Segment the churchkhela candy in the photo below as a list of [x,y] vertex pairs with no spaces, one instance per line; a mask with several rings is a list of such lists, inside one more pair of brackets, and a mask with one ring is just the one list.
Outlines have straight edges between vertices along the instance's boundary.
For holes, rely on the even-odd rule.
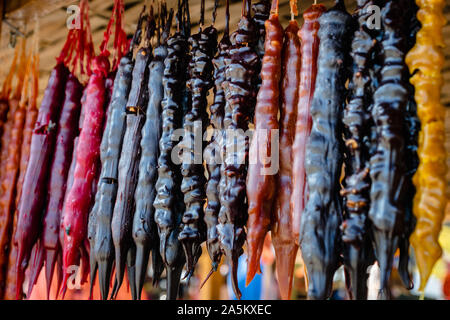
[[26,42],[23,38],[21,45],[16,48],[20,51],[20,56],[15,74],[17,79],[17,83],[8,100],[9,110],[2,137],[2,147],[0,155],[0,256],[0,297],[2,297],[6,282],[6,275],[10,249],[9,242],[13,225],[15,208],[16,208],[15,196],[18,174],[20,168],[21,148],[23,136],[23,131],[26,115],[26,105],[28,101],[28,97],[26,93],[30,71],[31,56],[27,56],[25,52],[26,48]]
[[188,61],[188,44],[187,39],[189,23],[186,19],[186,11],[179,1],[177,17],[177,32],[167,40],[167,56],[164,62],[165,66],[163,78],[164,97],[161,103],[162,107],[162,134],[159,142],[160,154],[158,160],[158,178],[155,186],[157,194],[154,201],[155,215],[155,221],[158,227],[158,232],[160,240],[160,253],[164,263],[167,275],[167,299],[177,299],[181,273],[186,260],[181,244],[178,239],[179,228],[184,210],[183,194],[180,187],[182,178],[179,165],[174,163],[171,153],[177,144],[173,137],[175,130],[182,128],[182,121],[186,108],[186,101],[190,101],[183,88],[186,86]]
[[[404,194],[403,198],[405,202],[405,210],[404,221],[401,235],[399,241],[399,256],[398,271],[404,285],[408,290],[412,289],[414,285],[409,267],[410,257],[410,237],[414,230],[416,225],[416,219],[413,212],[413,202],[416,191],[413,181],[413,177],[415,174],[419,165],[418,149],[419,137],[419,133],[421,126],[417,113],[417,105],[414,97],[415,91],[414,87],[409,81],[405,83],[408,90],[408,101],[404,118],[405,152],[404,154],[405,158],[406,169]],[[417,18],[418,7],[414,0],[406,0],[406,6],[408,10],[406,13],[406,23],[404,24],[406,39],[406,51],[410,51],[414,46],[416,42],[416,33],[421,29],[421,24]],[[405,70],[405,78],[410,79],[412,75],[406,67]]]
[[301,218],[300,243],[303,259],[306,266],[309,287],[308,292],[308,299],[325,299],[331,296],[334,273],[341,264],[342,241],[339,228],[342,221],[343,207],[342,200],[339,193],[341,172],[343,160],[343,151],[341,115],[347,94],[345,84],[349,76],[350,48],[353,30],[353,22],[351,17],[346,11],[343,1],[337,0],[335,6],[330,9],[319,18],[320,28],[318,35],[320,40],[316,86],[311,107],[311,113],[313,124],[306,151],[305,164],[309,194],[309,198]]
[[344,198],[345,208],[345,219],[341,227],[342,231],[342,239],[345,245],[344,253],[345,267],[350,277],[351,291],[351,297],[358,300],[367,298],[367,283],[368,275],[367,268],[374,263],[373,249],[369,232],[369,226],[368,213],[370,205],[370,185],[369,162],[370,156],[368,142],[372,128],[369,115],[373,104],[372,76],[375,57],[378,53],[377,37],[381,31],[370,27],[372,13],[369,9],[374,5],[374,1],[368,0],[358,0],[355,14],[358,24],[352,43],[353,75],[349,85],[350,91],[350,99],[344,110],[343,117],[346,156],[345,165],[345,178],[341,194]]
[[212,272],[217,271],[222,255],[217,227],[218,225],[218,217],[221,205],[220,204],[219,185],[221,177],[221,168],[223,160],[222,154],[223,146],[223,124],[225,109],[225,93],[222,85],[225,80],[225,58],[227,55],[227,51],[231,45],[229,34],[229,0],[226,0],[226,24],[224,34],[218,45],[218,53],[213,60],[214,68],[214,99],[213,103],[210,107],[210,121],[214,131],[209,144],[205,149],[204,156],[209,177],[206,188],[207,204],[205,210],[204,218],[207,229],[207,233],[206,246],[212,262]]
[[134,209],[134,195],[138,178],[138,172],[141,149],[140,144],[142,135],[142,131],[145,121],[145,115],[148,102],[148,66],[152,58],[152,48],[150,42],[155,30],[153,12],[152,10],[147,20],[146,29],[144,33],[144,45],[137,51],[132,77],[131,87],[126,108],[126,125],[118,168],[118,184],[117,195],[111,222],[112,236],[115,249],[115,262],[117,286],[117,290],[121,287],[126,266],[133,300],[137,298],[136,283],[133,275],[134,261],[133,257],[136,249],[132,236],[132,229]]
[[390,297],[389,286],[388,282],[390,277],[395,252],[398,246],[405,212],[401,197],[402,191],[405,186],[406,170],[404,162],[404,148],[405,144],[404,129],[404,115],[408,99],[407,80],[405,76],[405,36],[403,30],[404,19],[402,1],[387,1],[381,12],[381,21],[384,34],[380,44],[382,56],[382,68],[378,76],[380,83],[374,94],[374,105],[371,114],[376,136],[374,150],[370,158],[370,175],[371,181],[369,218],[372,224],[371,229],[376,256],[381,271],[380,282],[379,298],[384,299]]
[[247,285],[251,282],[258,270],[260,273],[260,259],[266,234],[270,229],[276,191],[276,175],[278,171],[278,132],[279,126],[278,117],[280,94],[280,83],[282,59],[283,35],[283,30],[278,17],[278,0],[273,0],[270,18],[265,23],[266,28],[265,51],[262,63],[261,73],[262,83],[258,93],[255,111],[255,130],[250,147],[250,163],[248,168],[247,183],[246,187],[247,191],[248,207],[247,238],[248,250]]
[[46,187],[56,139],[56,124],[59,118],[59,114],[63,104],[64,96],[64,88],[69,71],[63,62],[58,62],[51,74],[47,88],[45,92],[33,133],[31,143],[30,157],[27,168],[22,189],[22,193],[18,208],[18,215],[17,228],[14,241],[17,243],[17,252],[16,272],[17,276],[16,299],[22,298],[22,286],[32,249],[38,238],[40,231],[40,223],[45,207],[45,202],[47,189]]
[[[164,60],[167,56],[167,51],[166,42],[169,34],[173,16],[173,10],[171,10],[168,18],[166,20],[166,9],[164,5],[162,12],[162,35],[157,40],[159,43],[154,50],[154,57],[149,66],[148,96],[149,94],[145,123],[142,129],[141,150],[141,157],[139,167],[139,174],[138,181],[135,193],[135,208],[132,233],[136,248],[136,279],[137,297],[139,300],[144,283],[150,251],[152,251],[153,269],[153,284],[157,283],[162,272],[163,265],[159,250],[159,239],[156,225],[154,219],[154,209],[153,204],[156,194],[155,185],[157,178],[157,164],[159,153],[159,140],[161,136],[161,103],[164,96],[164,91],[162,79],[164,71]],[[157,30],[159,35],[159,27]]]
[[191,94],[191,108],[184,117],[183,127],[185,131],[183,139],[178,146],[183,151],[181,170],[182,175],[181,190],[184,195],[185,209],[182,220],[181,231],[178,237],[183,246],[186,256],[188,279],[192,276],[197,262],[201,254],[201,243],[206,239],[206,226],[203,220],[204,214],[203,208],[206,197],[204,187],[206,181],[202,159],[203,149],[203,144],[198,144],[196,138],[203,136],[208,124],[207,103],[207,95],[209,90],[213,85],[213,75],[214,67],[212,61],[216,51],[217,43],[217,30],[212,26],[204,28],[204,0],[201,0],[200,31],[189,38],[192,58],[189,65],[189,80],[187,84]]
[[[307,197],[307,191],[305,165],[306,146],[310,135],[312,124],[310,109],[315,90],[317,71],[317,62],[319,51],[320,40],[318,36],[320,25],[318,19],[326,10],[325,6],[321,4],[314,4],[304,12],[303,16],[304,20],[304,24],[298,34],[301,44],[301,61],[300,80],[298,96],[298,105],[296,111],[295,136],[292,146],[292,190],[289,204],[292,215],[294,232],[299,236],[301,222],[301,218],[305,205]],[[288,163],[281,154],[281,170],[283,170],[284,163]],[[280,148],[280,153],[284,152],[284,148]]]
[[15,300],[16,294],[16,275],[17,247],[14,240],[17,227],[18,213],[18,206],[20,199],[24,179],[30,155],[30,145],[34,127],[38,114],[37,102],[39,75],[39,60],[37,44],[37,37],[35,40],[36,44],[31,55],[30,76],[29,74],[30,87],[29,92],[26,92],[26,80],[24,83],[24,90],[22,93],[22,97],[27,96],[26,118],[23,131],[23,136],[21,148],[21,154],[19,172],[17,180],[15,203],[15,209],[13,225],[11,231],[10,247],[6,281],[6,285],[4,290],[3,299],[8,300]]
[[414,214],[417,220],[416,228],[411,237],[411,242],[415,250],[415,255],[420,275],[420,284],[419,291],[423,292],[434,265],[443,253],[438,241],[446,206],[446,173],[447,169],[446,162],[445,139],[445,109],[440,101],[440,94],[443,83],[442,70],[445,62],[443,52],[444,42],[442,30],[446,22],[443,12],[445,4],[444,0],[417,0],[419,10],[416,16],[423,26],[417,34],[417,41],[415,46],[408,54],[406,60],[412,77],[410,82],[414,85],[418,116],[421,122],[421,131],[419,137],[419,146],[418,151],[420,163],[413,180],[417,190],[414,200]]
[[282,55],[282,62],[280,102],[280,132],[279,155],[279,170],[276,187],[278,191],[276,199],[271,230],[271,234],[276,258],[276,270],[281,297],[285,300],[290,299],[295,265],[299,244],[299,221],[295,220],[290,202],[292,194],[293,145],[296,132],[296,125],[299,96],[301,65],[301,48],[299,36],[299,27],[295,17],[297,13],[296,1],[291,0],[291,19],[288,26],[284,31],[284,37]]
[[107,300],[114,259],[114,248],[112,238],[111,222],[117,193],[118,183],[118,167],[122,146],[126,123],[126,106],[131,86],[132,78],[132,73],[134,64],[133,57],[133,51],[140,40],[142,22],[144,21],[142,12],[138,22],[137,30],[131,42],[130,49],[126,55],[121,58],[118,68],[114,85],[108,117],[102,139],[100,150],[100,156],[102,167],[97,188],[96,201],[92,211],[96,221],[95,226],[93,246],[91,246],[91,256],[96,262],[91,262],[91,266],[97,263],[101,299]]
[[228,52],[228,56],[225,60],[226,64],[226,80],[222,84],[225,92],[226,102],[224,122],[225,135],[224,140],[224,158],[223,169],[219,186],[221,207],[219,215],[219,221],[218,230],[222,251],[230,265],[232,284],[235,295],[240,299],[241,295],[237,281],[238,259],[242,254],[246,236],[245,227],[248,217],[246,195],[246,183],[249,147],[249,138],[247,133],[256,102],[258,75],[260,68],[260,60],[254,49],[256,28],[251,15],[250,0],[244,0],[242,14],[237,30],[231,36],[231,46]]

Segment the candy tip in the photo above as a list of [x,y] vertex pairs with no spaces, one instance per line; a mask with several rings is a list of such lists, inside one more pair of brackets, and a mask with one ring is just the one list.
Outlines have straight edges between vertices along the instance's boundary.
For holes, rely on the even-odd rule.
[[275,240],[274,242],[276,261],[277,277],[280,294],[282,300],[289,300],[291,295],[292,289],[292,283],[294,274],[295,264],[298,249],[298,245],[294,242],[287,244],[278,244]]
[[212,275],[216,270],[215,270],[214,266],[213,266],[206,277],[202,282],[200,286],[200,291]]

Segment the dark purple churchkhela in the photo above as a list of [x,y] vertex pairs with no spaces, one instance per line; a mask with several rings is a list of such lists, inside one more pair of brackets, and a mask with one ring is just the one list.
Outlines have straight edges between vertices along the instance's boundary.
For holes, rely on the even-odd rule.
[[179,145],[183,148],[184,160],[181,166],[182,180],[181,187],[184,197],[185,209],[182,220],[182,229],[178,237],[183,246],[186,256],[188,277],[192,276],[196,264],[201,254],[201,244],[206,238],[206,226],[203,220],[204,214],[203,209],[206,197],[205,190],[206,179],[202,162],[203,144],[201,150],[196,150],[195,142],[195,136],[202,137],[208,125],[207,102],[207,95],[214,83],[212,78],[214,69],[212,60],[215,54],[217,46],[217,30],[212,26],[204,29],[200,28],[199,32],[189,38],[192,58],[189,65],[189,76],[188,87],[191,93],[191,108],[184,118],[184,125],[185,133],[183,141]]
[[[52,278],[56,262],[61,259],[62,249],[59,239],[59,226],[61,214],[64,204],[64,200],[67,183],[67,177],[71,163],[73,151],[73,141],[78,133],[78,120],[80,115],[81,105],[81,98],[84,87],[72,73],[69,73],[65,87],[65,96],[60,115],[54,153],[49,173],[47,199],[45,212],[43,218],[43,222],[39,248],[42,252],[37,254],[38,266],[32,269],[30,276],[30,284],[35,284],[45,261],[45,265],[47,284],[47,288],[50,288]],[[31,293],[32,285],[29,285],[29,293]]]
[[[413,213],[413,201],[416,191],[412,179],[415,174],[419,164],[418,149],[419,133],[421,126],[417,113],[417,106],[414,98],[415,90],[414,86],[409,81],[411,75],[408,68],[405,68],[405,76],[407,80],[405,83],[408,90],[408,103],[407,103],[404,121],[405,151],[406,177],[403,200],[405,198],[405,213],[404,224],[399,242],[400,255],[398,269],[400,277],[402,281],[407,289],[412,289],[414,284],[408,267],[409,261],[409,252],[410,244],[409,239],[415,228],[416,224],[416,219]],[[416,43],[416,33],[421,29],[421,24],[417,18],[418,7],[414,0],[406,0],[406,4],[407,12],[406,17],[407,21],[404,25],[407,38],[407,46],[405,52],[409,52]]]
[[141,149],[141,157],[139,167],[139,173],[138,182],[135,194],[135,201],[136,205],[134,214],[133,227],[133,237],[136,247],[136,283],[138,299],[140,298],[145,279],[150,251],[152,251],[153,271],[153,281],[155,285],[158,281],[163,269],[163,265],[159,250],[159,238],[156,225],[154,219],[154,209],[153,204],[156,194],[155,186],[157,178],[157,168],[159,152],[159,143],[162,128],[161,121],[161,103],[164,96],[163,80],[164,66],[164,61],[167,56],[167,51],[166,42],[169,35],[173,13],[172,9],[168,20],[163,19],[164,23],[160,43],[154,50],[154,57],[149,66],[149,77],[148,86],[149,96],[145,124],[142,130]]
[[[98,267],[100,294],[102,299],[107,300],[114,259],[114,246],[112,238],[111,222],[118,188],[118,168],[122,145],[126,124],[126,108],[129,94],[131,87],[133,67],[134,67],[133,50],[141,39],[141,28],[143,21],[143,15],[142,12],[138,22],[137,32],[134,35],[129,51],[120,61],[116,75],[105,127],[100,148],[101,169],[94,206],[89,217],[88,235],[91,245],[91,272],[93,267]],[[91,287],[93,285],[91,277]]]
[[345,267],[350,276],[351,290],[351,298],[359,300],[367,298],[367,283],[368,275],[367,268],[374,263],[373,249],[370,237],[367,231],[369,222],[367,218],[370,205],[370,199],[369,148],[367,142],[370,137],[370,110],[373,104],[373,93],[372,79],[375,56],[378,52],[378,44],[376,39],[380,31],[368,25],[372,12],[368,9],[376,3],[372,0],[358,0],[355,16],[358,26],[352,42],[353,76],[349,86],[351,91],[350,100],[344,111],[343,117],[346,150],[346,159],[345,163],[346,177],[343,183],[344,187],[341,191],[345,205],[345,220],[341,227],[343,232],[342,237],[346,247],[345,252]]
[[327,299],[331,294],[333,277],[341,262],[342,242],[340,228],[343,212],[343,204],[339,193],[340,189],[340,178],[343,159],[343,149],[341,116],[347,95],[345,84],[349,76],[349,69],[351,45],[353,30],[353,22],[351,17],[346,11],[344,2],[338,0],[334,7],[330,9],[319,18],[320,28],[318,35],[320,39],[316,88],[311,107],[311,114],[313,121],[313,126],[307,148],[305,163],[309,193],[309,198],[302,216],[300,235],[300,244],[304,261],[307,269],[309,283],[308,294],[308,299]]
[[172,152],[178,143],[172,139],[175,130],[182,128],[183,110],[187,109],[186,102],[190,101],[187,95],[186,85],[188,64],[188,45],[186,33],[185,16],[183,8],[179,2],[178,6],[177,25],[178,31],[167,40],[167,56],[164,62],[165,66],[163,78],[164,96],[162,103],[162,134],[159,142],[160,154],[158,160],[158,178],[156,184],[156,197],[154,203],[155,213],[155,221],[158,227],[158,232],[160,240],[160,253],[166,268],[167,280],[167,299],[177,299],[181,273],[186,260],[181,244],[178,239],[179,229],[184,209],[183,195],[180,188],[182,179],[179,165],[173,163]]
[[[239,299],[241,295],[237,282],[237,275],[238,259],[243,252],[243,247],[246,237],[245,227],[248,217],[246,195],[246,180],[248,164],[249,139],[246,133],[256,105],[257,85],[260,67],[260,59],[254,49],[256,28],[255,24],[250,14],[250,0],[245,0],[243,13],[237,29],[231,36],[232,45],[228,51],[228,55],[225,59],[226,69],[226,79],[223,83],[226,99],[224,123],[224,130],[228,130],[224,136],[224,161],[221,178],[219,185],[221,209],[219,215],[219,223],[217,227],[222,251],[230,266],[232,278],[233,290]],[[227,133],[233,133],[234,137],[227,137]]]
[[405,217],[405,204],[402,197],[406,179],[404,125],[408,101],[408,91],[404,60],[406,53],[406,37],[403,29],[406,22],[404,15],[405,1],[401,1],[387,1],[381,12],[381,18],[384,34],[381,44],[383,66],[379,76],[380,86],[374,93],[374,106],[372,110],[372,118],[375,125],[376,139],[375,151],[370,160],[370,174],[372,182],[371,191],[371,207],[369,211],[369,217],[371,221],[376,255],[381,271],[379,298],[383,299],[391,297],[388,284],[392,267],[394,255],[400,240]]
[[131,87],[126,108],[126,125],[118,169],[118,184],[117,195],[111,222],[112,237],[115,249],[115,262],[117,286],[116,291],[120,288],[123,278],[126,264],[130,288],[133,299],[137,299],[137,294],[135,276],[135,263],[136,247],[133,240],[132,235],[133,216],[135,207],[134,196],[137,184],[139,163],[141,152],[140,144],[142,136],[142,131],[145,121],[145,117],[148,101],[148,66],[152,58],[152,48],[150,44],[150,40],[154,31],[152,12],[147,20],[146,33],[146,37],[144,46],[138,50],[136,56]]
[[225,80],[225,59],[228,50],[231,45],[229,34],[229,2],[227,1],[226,27],[222,38],[218,46],[218,55],[213,59],[214,69],[214,101],[210,108],[210,121],[212,126],[215,131],[208,146],[205,148],[204,157],[207,167],[209,177],[206,188],[207,204],[205,211],[204,219],[207,227],[207,240],[206,244],[208,252],[212,262],[212,270],[216,271],[219,265],[222,255],[217,227],[220,208],[219,184],[221,177],[221,170],[223,141],[223,123],[226,103],[224,90],[222,85]]

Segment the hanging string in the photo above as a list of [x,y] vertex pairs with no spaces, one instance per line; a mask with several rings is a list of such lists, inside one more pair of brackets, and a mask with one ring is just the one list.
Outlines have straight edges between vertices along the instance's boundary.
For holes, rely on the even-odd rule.
[[250,19],[251,17],[251,0],[244,0],[242,11],[242,16],[245,16]]
[[26,75],[27,71],[27,66],[28,58],[26,52],[26,38],[21,38],[20,52],[20,56],[16,74],[17,80],[17,82],[14,93],[13,92],[13,97],[18,98],[20,98]]
[[176,17],[176,22],[177,32],[180,32],[182,20],[182,11],[181,2],[182,1],[178,0],[178,9]]
[[191,31],[190,13],[189,3],[188,0],[184,0],[185,14],[185,23],[184,21],[185,29],[185,37],[188,38],[190,37]]
[[139,16],[137,27],[137,30],[133,37],[129,48],[129,52],[135,51],[133,50],[137,47],[138,47],[142,39],[142,27],[143,23],[147,16],[146,15],[146,10],[147,8],[145,4]]
[[200,23],[200,27],[201,29],[204,25],[204,21],[205,7],[205,0],[201,0],[201,8]]
[[125,32],[123,29],[123,23],[122,19],[124,12],[124,4],[123,0],[115,0],[111,17],[109,21],[105,32],[103,41],[100,47],[100,55],[105,57],[109,57],[110,53],[108,50],[108,44],[112,34],[113,30],[113,24],[115,27],[114,32],[113,49],[114,53],[113,58],[112,69],[113,71],[117,69],[121,58],[124,56],[127,50],[128,43]]
[[226,0],[226,14],[225,12],[226,18],[226,22],[225,26],[224,35],[229,36],[229,31],[230,15],[229,4],[229,0]]
[[150,44],[151,40],[153,37],[155,33],[156,25],[156,21],[155,21],[153,5],[151,5],[150,8],[150,13],[148,17],[147,18],[147,23],[145,35],[145,45],[147,48]]
[[298,14],[297,0],[290,0],[290,7],[291,19],[292,21],[296,19],[295,18]]
[[163,28],[164,21],[163,14],[162,4],[159,0],[158,3],[158,13],[156,23],[156,36],[157,46],[161,45],[160,44],[160,39],[161,33],[160,28]]
[[[279,9],[279,1],[277,0],[272,0],[271,13],[271,14],[278,15]],[[292,3],[292,0],[291,1]]]
[[219,0],[215,0],[214,5],[214,7],[212,15],[212,25],[215,25],[217,15],[217,11],[219,6]]
[[89,19],[89,8],[87,0],[81,0],[80,5],[80,13],[79,18],[80,24],[79,28],[70,29],[67,38],[59,57],[57,59],[58,63],[64,63],[74,75],[77,70],[77,66],[79,69],[80,77],[86,75],[91,76],[91,62],[95,53],[93,43]]

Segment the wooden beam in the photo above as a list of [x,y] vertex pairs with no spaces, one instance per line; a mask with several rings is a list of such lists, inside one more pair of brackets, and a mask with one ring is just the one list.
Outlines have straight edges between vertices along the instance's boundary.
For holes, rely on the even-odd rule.
[[25,5],[34,0],[9,0],[11,1],[6,1],[5,10],[5,14],[15,11],[19,9]]
[[1,44],[2,28],[4,13],[5,1],[5,0],[0,0],[0,42]]

